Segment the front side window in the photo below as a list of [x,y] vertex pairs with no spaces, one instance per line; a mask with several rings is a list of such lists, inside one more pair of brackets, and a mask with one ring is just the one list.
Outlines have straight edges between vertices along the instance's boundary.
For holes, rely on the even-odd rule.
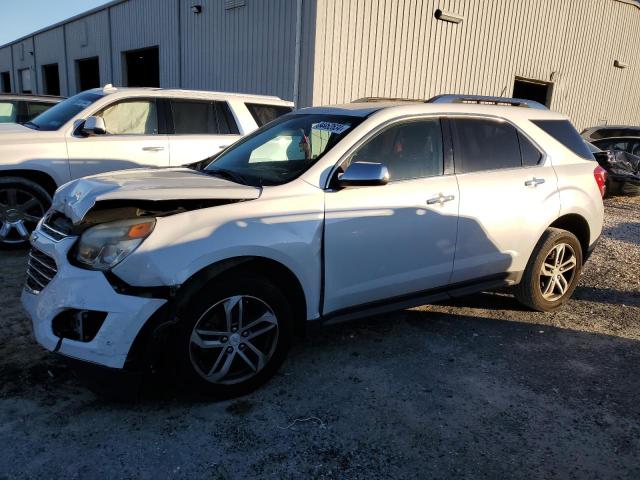
[[291,112],[292,108],[287,106],[250,103],[245,103],[247,108],[256,122],[259,128],[260,127],[272,121],[281,116]]
[[454,158],[456,173],[468,173],[481,171],[521,167],[522,163],[518,136],[515,127],[504,121],[488,119],[464,118],[451,119],[453,140],[455,153]]
[[103,98],[103,94],[91,92],[82,92],[63,101],[50,108],[26,124],[26,126],[37,130],[52,131],[59,129],[77,115],[99,99]]
[[[386,166],[389,172],[390,181],[395,181],[429,177],[443,174],[443,147],[441,126],[438,119],[412,121],[388,127],[356,150],[350,157],[347,162],[367,162],[380,163]],[[342,169],[346,170],[347,165],[343,164]]]
[[267,126],[256,131],[225,151],[206,167],[205,171],[215,174],[228,174],[236,179],[242,179],[247,183],[253,185],[280,185],[295,179],[313,165],[356,126],[361,122],[362,118],[340,115],[307,114],[281,117]]
[[15,123],[17,116],[17,103],[12,101],[0,101],[0,123]]
[[158,120],[155,100],[129,100],[110,105],[97,115],[104,119],[107,134],[115,135],[154,135],[158,133]]

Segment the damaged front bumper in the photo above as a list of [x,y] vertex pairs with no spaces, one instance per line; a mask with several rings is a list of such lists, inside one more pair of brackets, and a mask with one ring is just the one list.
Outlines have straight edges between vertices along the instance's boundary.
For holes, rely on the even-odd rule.
[[[37,230],[32,239],[33,248],[55,261],[57,271],[39,292],[26,286],[22,294],[22,303],[32,322],[34,335],[38,343],[48,350],[79,360],[117,369],[123,368],[134,341],[149,318],[168,301],[162,298],[151,298],[117,293],[102,272],[81,269],[71,265],[67,259],[68,253],[75,241],[75,237],[68,237],[57,241]],[[87,317],[99,313],[101,323],[95,332],[91,332],[88,336],[81,333],[70,338],[60,331],[60,318],[78,313],[80,317],[87,311]]]

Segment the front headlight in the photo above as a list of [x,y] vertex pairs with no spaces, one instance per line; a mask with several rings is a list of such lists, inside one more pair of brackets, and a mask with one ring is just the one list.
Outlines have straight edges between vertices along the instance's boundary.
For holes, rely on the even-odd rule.
[[155,218],[137,218],[101,224],[90,228],[81,235],[75,253],[76,260],[83,265],[92,269],[105,271],[111,269],[135,250],[153,231],[156,222]]

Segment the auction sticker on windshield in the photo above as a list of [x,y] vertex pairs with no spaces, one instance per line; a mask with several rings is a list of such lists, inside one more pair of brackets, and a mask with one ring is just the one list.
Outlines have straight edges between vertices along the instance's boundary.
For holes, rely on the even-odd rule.
[[348,124],[343,124],[331,122],[321,122],[314,125],[313,126],[314,129],[324,131],[328,131],[336,134],[340,134],[347,130],[352,125]]

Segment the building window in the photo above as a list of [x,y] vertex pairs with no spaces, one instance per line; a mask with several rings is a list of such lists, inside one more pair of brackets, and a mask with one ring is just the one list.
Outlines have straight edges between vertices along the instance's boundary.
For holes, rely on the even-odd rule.
[[514,81],[513,97],[516,98],[531,100],[536,101],[550,108],[552,98],[553,84],[548,82],[541,81],[516,77]]
[[11,92],[11,79],[10,72],[6,71],[1,73],[0,74],[1,91],[7,93]]
[[77,86],[79,91],[83,91],[94,88],[100,87],[100,80],[99,57],[93,57],[76,61]]
[[57,63],[53,64],[45,65],[42,66],[42,71],[44,87],[44,93],[48,95],[60,95],[60,89],[59,68]]
[[159,76],[159,48],[157,46],[149,48],[123,52],[126,81],[126,85],[130,87],[160,87]]

